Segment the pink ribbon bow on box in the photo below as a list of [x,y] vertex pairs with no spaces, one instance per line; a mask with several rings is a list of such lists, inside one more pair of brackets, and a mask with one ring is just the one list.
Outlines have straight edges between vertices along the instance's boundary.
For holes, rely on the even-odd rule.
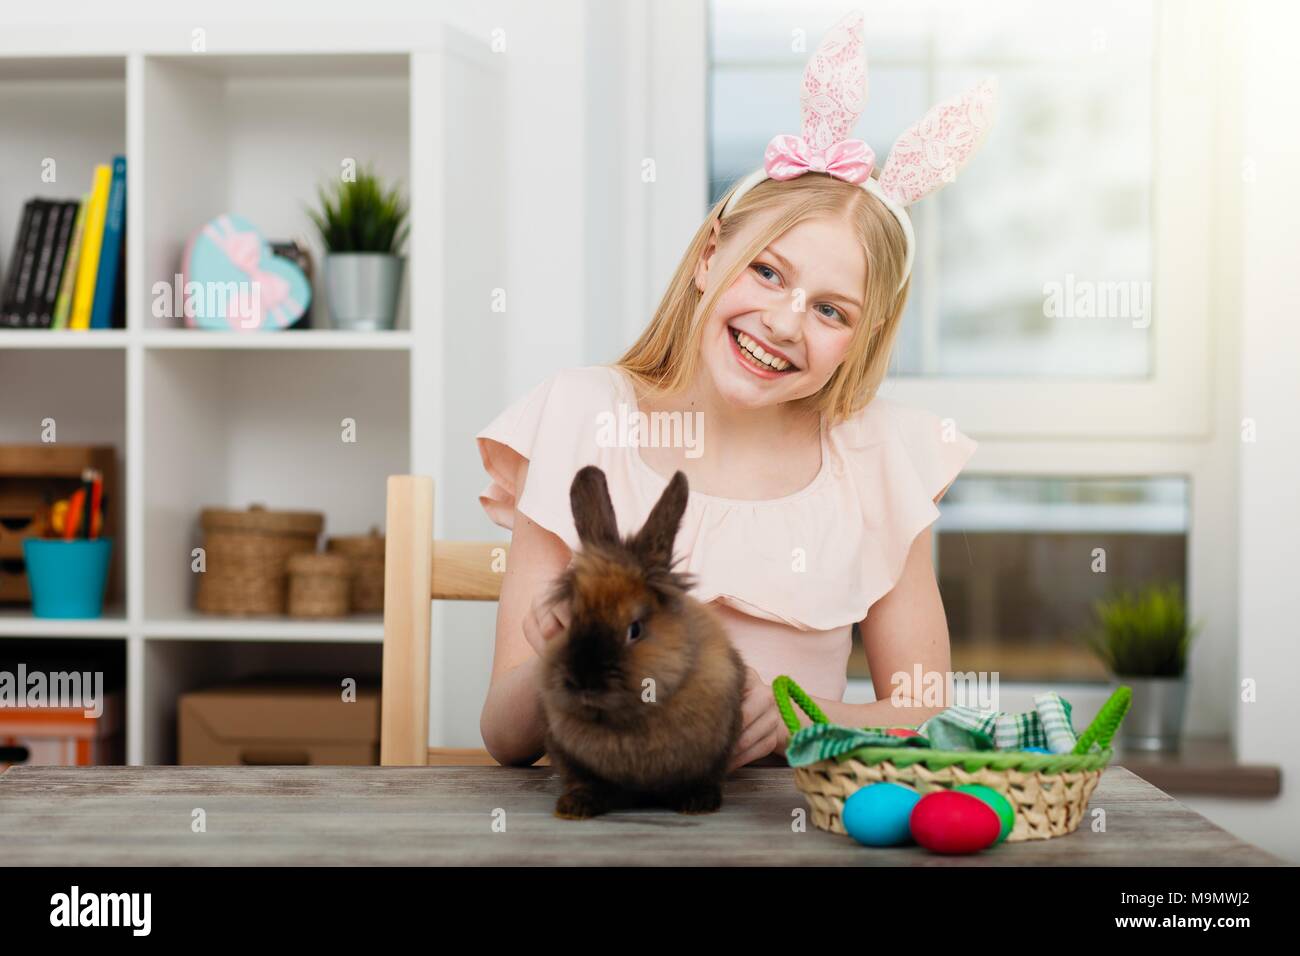
[[859,184],[869,179],[875,158],[874,152],[865,141],[855,139],[841,140],[822,150],[812,148],[802,136],[779,134],[772,138],[766,149],[764,163],[768,177],[775,180],[790,180],[810,171],[827,173],[847,182]]
[[[218,219],[219,231],[208,224],[203,231],[225,254],[236,267],[247,275],[249,284],[256,294],[247,300],[242,296],[236,296],[228,318],[236,329],[257,329],[263,326],[267,317],[272,315],[282,306],[288,306],[301,312],[301,308],[292,298],[288,281],[282,277],[261,269],[263,240],[256,232],[238,231],[227,217]],[[249,314],[243,314],[245,304]]]

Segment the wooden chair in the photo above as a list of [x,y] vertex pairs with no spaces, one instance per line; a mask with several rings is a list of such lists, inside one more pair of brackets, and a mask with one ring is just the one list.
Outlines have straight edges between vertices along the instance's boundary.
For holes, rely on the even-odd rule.
[[495,765],[496,761],[483,748],[430,748],[428,744],[431,612],[432,600],[498,601],[508,547],[504,542],[435,541],[433,537],[433,480],[428,476],[398,475],[387,478],[383,661],[381,704],[381,765]]

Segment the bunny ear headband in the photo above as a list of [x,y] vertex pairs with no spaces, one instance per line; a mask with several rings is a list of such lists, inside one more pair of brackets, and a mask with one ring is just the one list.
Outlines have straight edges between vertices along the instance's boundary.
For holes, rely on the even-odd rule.
[[767,144],[764,166],[747,176],[731,195],[720,216],[725,218],[743,195],[764,179],[789,180],[809,172],[821,172],[861,186],[879,199],[898,221],[906,238],[906,255],[900,290],[906,282],[914,262],[915,240],[907,207],[951,182],[982,143],[992,123],[996,81],[990,78],[952,99],[936,105],[897,139],[877,179],[870,176],[876,154],[863,140],[847,138],[867,102],[867,81],[862,12],[848,14],[830,30],[805,67],[801,91],[802,136],[778,134]]

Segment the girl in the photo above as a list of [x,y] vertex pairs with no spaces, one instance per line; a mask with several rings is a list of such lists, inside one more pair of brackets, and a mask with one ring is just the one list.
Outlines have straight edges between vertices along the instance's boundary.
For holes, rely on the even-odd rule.
[[[977,445],[934,414],[877,397],[909,291],[914,242],[905,206],[949,181],[970,156],[987,128],[993,88],[987,84],[936,108],[899,140],[877,179],[870,176],[873,156],[864,142],[845,139],[866,99],[861,14],[852,14],[829,33],[804,73],[803,136],[774,137],[763,168],[741,181],[715,206],[692,240],[648,328],[615,364],[566,370],[536,385],[477,434],[480,455],[491,480],[479,500],[494,523],[513,529],[509,567],[502,582],[493,669],[480,727],[487,750],[502,764],[532,763],[542,755],[544,727],[536,694],[539,654],[568,623],[568,608],[543,604],[550,585],[579,546],[567,495],[575,471],[592,462],[604,470],[620,525],[638,528],[676,469],[686,473],[691,491],[676,545],[680,568],[696,577],[695,597],[714,608],[748,667],[741,733],[731,765],[781,761],[788,737],[769,686],[783,672],[797,680],[833,721],[852,726],[916,725],[944,708],[923,705],[911,688],[897,688],[894,675],[949,674],[948,631],[930,557],[935,506]],[[852,626],[859,622],[877,700],[868,704],[843,703]],[[664,413],[692,440],[658,444],[616,425],[634,419],[642,429]]]

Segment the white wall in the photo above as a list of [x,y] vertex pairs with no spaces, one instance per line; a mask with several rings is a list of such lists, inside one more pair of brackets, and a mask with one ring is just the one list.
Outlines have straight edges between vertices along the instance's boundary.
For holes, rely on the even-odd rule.
[[[507,112],[497,120],[502,124],[506,149],[500,199],[505,200],[505,260],[497,280],[482,289],[484,302],[497,284],[505,290],[505,313],[492,313],[481,330],[458,329],[457,338],[490,348],[498,367],[485,369],[497,392],[489,401],[480,388],[458,414],[465,419],[447,433],[465,440],[452,442],[458,475],[443,484],[456,502],[442,501],[438,537],[508,541],[509,534],[493,525],[478,506],[476,495],[487,481],[472,436],[508,404],[552,372],[601,360],[587,357],[585,323],[592,307],[588,256],[593,232],[588,220],[601,205],[588,180],[610,176],[607,158],[591,152],[588,141],[608,136],[601,124],[605,109],[592,106],[588,99],[604,95],[588,66],[589,8],[582,0],[516,1],[492,5],[484,16],[486,27],[504,41]],[[443,605],[435,616],[434,667],[440,659],[444,680],[434,671],[430,744],[453,747],[482,747],[478,718],[488,687],[495,629],[496,606],[463,603]],[[618,283],[608,270],[595,275],[593,289]]]
[[1300,662],[1297,622],[1300,618],[1300,590],[1297,586],[1297,536],[1300,532],[1300,375],[1300,268],[1300,245],[1295,236],[1300,207],[1300,129],[1295,122],[1295,90],[1300,87],[1300,65],[1292,47],[1300,17],[1295,5],[1277,0],[1253,0],[1247,5],[1242,47],[1243,76],[1242,199],[1240,394],[1237,420],[1253,419],[1258,440],[1239,442],[1239,610],[1237,680],[1255,684],[1256,702],[1236,701],[1237,745],[1241,760],[1282,764],[1283,794],[1273,801],[1189,800],[1185,802],[1233,832],[1294,863],[1300,863],[1300,800],[1292,783],[1300,772],[1300,700],[1295,689]]

